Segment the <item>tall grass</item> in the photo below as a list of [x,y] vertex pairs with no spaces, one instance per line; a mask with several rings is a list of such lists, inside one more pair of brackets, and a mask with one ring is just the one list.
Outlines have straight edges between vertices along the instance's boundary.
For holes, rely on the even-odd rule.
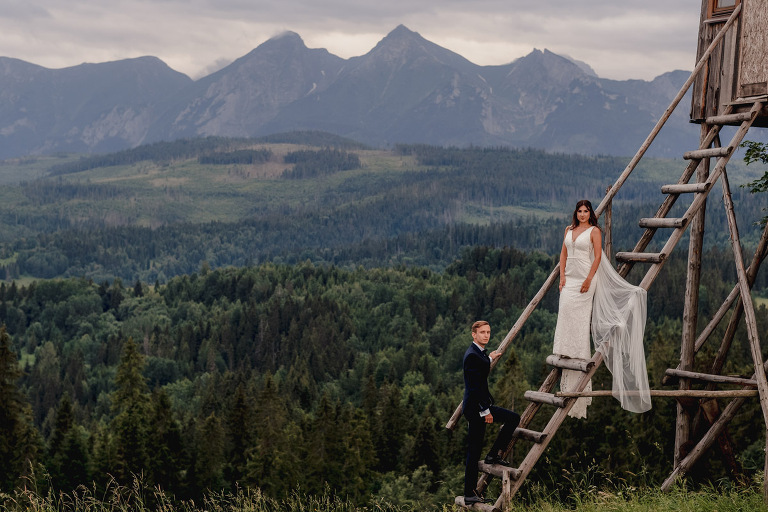
[[[131,486],[121,486],[113,481],[102,493],[93,488],[82,487],[70,493],[39,493],[32,489],[23,489],[11,494],[0,494],[0,512],[403,512],[430,511],[449,512],[459,510],[454,504],[446,504],[436,507],[426,504],[400,506],[377,500],[366,506],[358,506],[338,496],[330,488],[320,495],[310,495],[296,490],[286,499],[274,499],[264,495],[257,489],[241,489],[234,493],[211,493],[199,503],[191,501],[176,502],[158,488],[146,488],[137,478]],[[582,481],[570,481],[578,486],[564,503],[557,499],[557,493],[535,485],[525,503],[513,502],[511,509],[520,512],[645,512],[668,511],[693,512],[768,512],[768,506],[761,495],[760,480],[756,478],[751,484],[739,486],[729,482],[694,490],[681,486],[666,494],[655,488],[629,488],[601,490]]]

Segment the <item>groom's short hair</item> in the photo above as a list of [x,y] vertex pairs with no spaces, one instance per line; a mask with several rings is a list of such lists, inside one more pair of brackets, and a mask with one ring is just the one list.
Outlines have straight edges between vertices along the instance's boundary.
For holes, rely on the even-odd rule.
[[489,325],[488,321],[480,320],[473,323],[471,328],[471,332],[477,332],[477,331],[481,326]]

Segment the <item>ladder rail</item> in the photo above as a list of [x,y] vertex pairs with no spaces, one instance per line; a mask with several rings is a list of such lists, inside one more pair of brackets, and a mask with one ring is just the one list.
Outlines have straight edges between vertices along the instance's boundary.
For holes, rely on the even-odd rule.
[[700,58],[691,74],[665,111],[628,165],[595,210],[595,214],[599,217],[637,165],[648,149],[651,144],[693,83],[719,44],[738,18],[743,5],[739,3],[723,27],[714,38],[705,52]]
[[[698,211],[705,203],[706,198],[714,185],[722,175],[728,162],[733,154],[733,148],[738,147],[759,113],[762,109],[763,105],[763,101],[756,101],[750,110],[750,116],[748,120],[743,121],[731,140],[728,147],[732,148],[727,155],[720,157],[717,162],[707,181],[709,185],[707,191],[697,194],[683,217],[684,219],[683,226],[675,229],[667,241],[661,252],[668,255],[674,248],[682,237],[689,224],[692,222],[694,213]],[[641,282],[639,286],[647,290],[653,282],[658,276],[666,260],[666,258],[661,261],[652,265]]]

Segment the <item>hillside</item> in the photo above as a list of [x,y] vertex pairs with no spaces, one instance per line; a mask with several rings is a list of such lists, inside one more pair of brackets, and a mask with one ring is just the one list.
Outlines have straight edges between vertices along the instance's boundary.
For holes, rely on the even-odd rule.
[[[371,149],[324,133],[308,132],[257,139],[203,138],[148,145],[107,155],[42,157],[3,163],[0,173],[7,185],[0,190],[0,264],[6,278],[74,276],[154,282],[198,270],[204,262],[213,267],[274,261],[295,262],[307,260],[343,265],[387,265],[406,263],[442,268],[460,255],[463,248],[480,244],[554,253],[559,250],[562,228],[576,200],[587,197],[597,204],[626,164],[626,158],[555,155],[536,150],[439,148],[432,146],[399,146],[392,150]],[[640,234],[636,219],[652,214],[661,201],[660,184],[676,181],[680,171],[680,161],[647,159],[616,198],[614,233],[616,248],[632,245]],[[757,240],[757,229],[749,224],[762,216],[760,199],[735,186],[743,240],[748,244]],[[726,246],[727,234],[718,197],[713,197],[709,244]],[[738,185],[756,177],[757,170],[734,164],[730,179]]]

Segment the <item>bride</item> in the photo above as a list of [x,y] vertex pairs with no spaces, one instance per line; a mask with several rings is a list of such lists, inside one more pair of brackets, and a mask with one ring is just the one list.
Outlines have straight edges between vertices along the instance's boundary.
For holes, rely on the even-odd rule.
[[[560,257],[560,294],[558,318],[554,338],[553,353],[564,357],[591,359],[590,330],[597,350],[602,352],[607,366],[613,376],[613,396],[621,402],[622,407],[633,412],[644,412],[650,409],[651,404],[643,346],[643,338],[646,316],[646,290],[627,283],[602,256],[601,232],[591,203],[587,200],[577,202],[572,218],[572,223],[566,229]],[[574,391],[583,373],[575,370],[562,370],[560,387],[562,391]],[[578,398],[568,415],[577,418],[585,418],[587,406],[591,403],[591,397]],[[590,381],[583,391],[591,391]]]

